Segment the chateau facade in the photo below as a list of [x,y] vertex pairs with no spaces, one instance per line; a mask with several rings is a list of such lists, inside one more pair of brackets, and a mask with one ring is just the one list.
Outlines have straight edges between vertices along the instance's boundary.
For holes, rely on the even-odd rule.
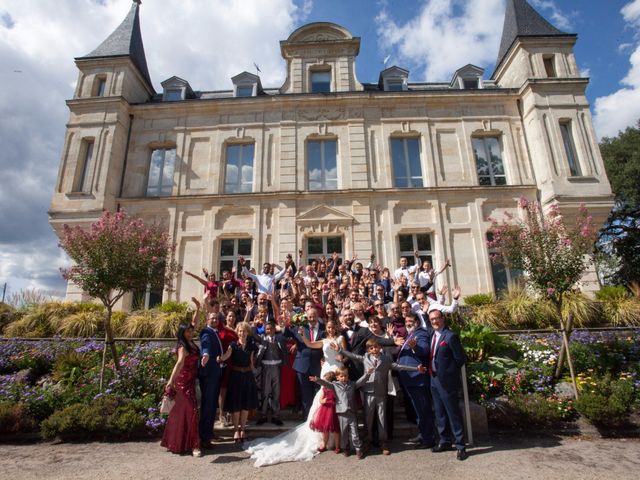
[[[438,266],[448,257],[454,266],[443,274],[445,283],[460,285],[466,295],[503,289],[511,273],[491,263],[485,242],[490,217],[501,218],[505,210],[518,215],[517,200],[523,195],[546,206],[558,201],[563,214],[570,216],[583,202],[600,225],[614,204],[585,95],[588,79],[580,77],[573,51],[576,35],[564,33],[549,24],[524,0],[507,0],[503,35],[495,71],[489,80],[476,65],[462,66],[447,83],[412,83],[407,70],[394,66],[381,72],[377,83],[360,83],[354,66],[361,42],[343,27],[330,23],[311,23],[298,29],[279,45],[287,66],[286,80],[280,88],[264,88],[258,76],[244,71],[231,79],[229,91],[194,92],[187,81],[174,76],[162,82],[162,92],[155,92],[148,72],[139,24],[140,5],[135,1],[123,23],[94,52],[76,59],[79,76],[73,99],[67,102],[70,112],[57,182],[49,215],[56,232],[65,224],[89,225],[105,210],[125,209],[130,214],[165,225],[177,246],[177,259],[184,269],[198,272],[204,266],[219,274],[244,255],[253,266],[269,260],[282,264],[286,255],[302,249],[306,259],[338,251],[342,257],[358,256],[365,264],[372,252],[381,264],[395,268],[401,255],[412,258],[414,249]],[[182,274],[166,297],[184,302],[202,290],[196,281]],[[69,284],[67,298],[80,299],[84,294]],[[121,306],[129,309],[131,296]]]

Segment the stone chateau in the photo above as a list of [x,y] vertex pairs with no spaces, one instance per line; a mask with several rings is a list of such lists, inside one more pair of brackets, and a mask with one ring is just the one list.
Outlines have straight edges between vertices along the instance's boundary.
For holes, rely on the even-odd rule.
[[[395,268],[401,255],[412,259],[414,249],[438,267],[448,256],[454,266],[443,275],[445,283],[460,285],[465,294],[502,290],[513,273],[491,264],[485,241],[490,216],[500,218],[505,210],[518,214],[517,201],[521,195],[546,205],[557,201],[566,216],[584,202],[599,223],[604,221],[613,204],[585,92],[589,81],[580,75],[572,49],[578,36],[560,31],[540,16],[525,0],[506,0],[504,26],[496,67],[489,79],[477,65],[461,65],[448,83],[412,82],[409,71],[396,65],[383,70],[375,83],[360,82],[354,65],[362,40],[334,23],[310,23],[299,28],[279,44],[288,69],[283,86],[262,86],[259,76],[243,71],[230,79],[227,91],[193,91],[187,80],[173,76],[161,82],[162,91],[156,93],[148,71],[140,28],[140,4],[135,0],[122,24],[94,51],[76,59],[79,75],[73,98],[67,101],[70,112],[57,180],[49,213],[52,226],[59,232],[63,224],[90,224],[105,210],[125,209],[131,214],[165,225],[177,245],[177,259],[185,269],[197,272],[204,266],[219,274],[243,255],[255,266],[267,260],[282,263],[286,255],[302,249],[306,259],[338,251],[344,258],[356,255],[366,263],[372,252],[380,263]],[[196,281],[182,274],[176,280],[175,291],[163,297],[185,301],[202,290]],[[67,298],[82,299],[83,293],[69,284]],[[121,307],[130,308],[134,296],[130,294]],[[154,292],[156,302],[163,292]]]

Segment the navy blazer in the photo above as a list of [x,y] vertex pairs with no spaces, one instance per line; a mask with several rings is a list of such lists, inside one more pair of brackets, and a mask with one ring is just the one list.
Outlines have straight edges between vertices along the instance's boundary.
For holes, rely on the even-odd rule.
[[[435,355],[434,359],[435,373],[445,390],[452,393],[458,391],[460,384],[460,369],[466,362],[464,351],[458,336],[446,327],[442,331],[438,344],[435,349]],[[431,346],[432,337],[429,344]]]
[[224,353],[221,349],[221,344],[217,332],[208,326],[205,326],[200,333],[201,357],[208,353],[209,359],[205,368],[199,361],[199,368],[198,375],[201,377],[212,377],[219,376],[221,372],[221,368],[216,359]]
[[[415,338],[417,343],[413,351],[405,343],[399,352],[397,362],[400,365],[416,367],[420,365],[428,366],[430,342],[430,336],[428,331],[422,328],[416,328],[407,338]],[[430,380],[428,374],[415,371],[399,371],[398,374],[400,380],[404,386],[428,386]]]
[[[319,376],[321,369],[320,361],[323,356],[323,349],[316,349],[308,348],[298,333],[298,327],[287,327],[284,333],[286,337],[295,339],[297,351],[292,367],[296,372],[311,376]],[[324,324],[318,323],[318,336],[313,340],[318,341],[326,338]],[[307,324],[304,328],[307,339],[309,339],[309,328]]]

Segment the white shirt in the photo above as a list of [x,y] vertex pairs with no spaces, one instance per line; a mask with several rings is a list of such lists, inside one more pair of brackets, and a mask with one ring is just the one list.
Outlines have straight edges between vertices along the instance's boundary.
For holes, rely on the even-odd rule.
[[432,301],[429,305],[427,313],[435,310],[439,310],[443,313],[453,313],[457,310],[458,304],[458,300],[454,298],[450,306],[444,305],[444,303],[436,302]]
[[267,274],[261,274],[257,275],[252,273],[244,266],[243,267],[242,272],[248,277],[254,280],[257,286],[259,293],[272,294],[273,290],[273,284],[281,279],[284,274],[286,270],[281,268],[275,275]]
[[406,267],[401,267],[395,270],[394,275],[394,276],[396,280],[400,280],[401,277],[404,276],[409,280],[411,280],[410,274],[414,272],[416,270],[417,266],[418,265],[412,265],[414,266]]

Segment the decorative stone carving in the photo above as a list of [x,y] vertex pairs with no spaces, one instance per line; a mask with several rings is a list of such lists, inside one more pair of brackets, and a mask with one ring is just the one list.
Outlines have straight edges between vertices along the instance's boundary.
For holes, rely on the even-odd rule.
[[321,108],[317,109],[302,109],[297,111],[298,116],[300,120],[316,121],[346,119],[346,109],[343,107],[338,109]]
[[299,231],[304,234],[315,233],[347,233],[351,231],[356,221],[354,217],[338,210],[323,204],[313,208],[297,217],[296,221]]

